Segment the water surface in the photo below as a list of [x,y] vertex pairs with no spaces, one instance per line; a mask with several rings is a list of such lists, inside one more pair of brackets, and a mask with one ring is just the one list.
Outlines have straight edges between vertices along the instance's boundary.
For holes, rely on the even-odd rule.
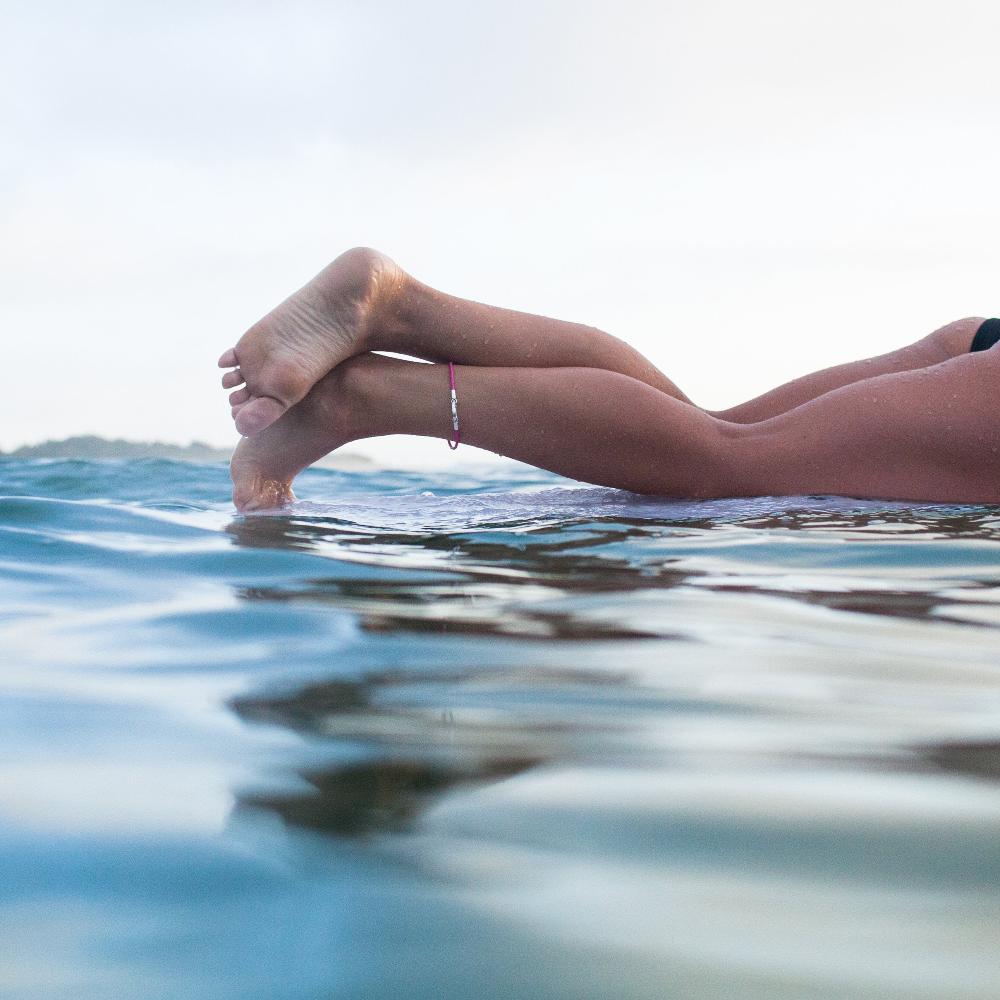
[[517,466],[448,474],[308,472],[299,485],[306,500],[279,514],[239,518],[231,511],[225,467],[151,461],[121,463],[0,461],[0,994],[13,1000],[44,998],[511,998],[995,998],[1000,969],[1000,508],[873,503],[833,497],[678,503],[583,487]]

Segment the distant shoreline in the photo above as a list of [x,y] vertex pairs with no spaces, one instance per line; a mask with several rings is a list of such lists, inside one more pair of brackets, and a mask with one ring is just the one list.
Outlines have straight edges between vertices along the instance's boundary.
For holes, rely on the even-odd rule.
[[[0,459],[59,459],[114,460],[162,459],[197,463],[228,462],[233,451],[195,441],[185,446],[161,442],[140,442],[121,439],[108,439],[94,435],[81,435],[58,440],[50,440],[34,445],[23,446],[8,452],[0,451]],[[366,455],[357,452],[333,453],[318,462],[317,466],[342,469],[373,467],[375,463]]]

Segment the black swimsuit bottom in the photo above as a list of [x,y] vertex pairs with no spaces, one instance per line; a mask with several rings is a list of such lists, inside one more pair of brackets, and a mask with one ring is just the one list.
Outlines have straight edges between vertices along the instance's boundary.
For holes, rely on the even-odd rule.
[[1000,339],[1000,319],[993,318],[985,320],[978,329],[973,339],[970,349],[971,352],[982,351],[992,348]]

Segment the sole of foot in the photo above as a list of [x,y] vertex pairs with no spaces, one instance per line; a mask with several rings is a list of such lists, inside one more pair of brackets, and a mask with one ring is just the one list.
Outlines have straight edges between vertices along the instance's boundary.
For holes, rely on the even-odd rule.
[[236,390],[229,396],[237,431],[244,436],[257,435],[280,419],[289,409],[299,403],[319,380],[344,360],[370,349],[372,331],[379,315],[402,284],[403,272],[389,258],[370,248],[355,248],[341,255],[312,280],[251,327],[232,348],[223,353],[218,363],[221,368],[234,369],[222,377],[223,387]]

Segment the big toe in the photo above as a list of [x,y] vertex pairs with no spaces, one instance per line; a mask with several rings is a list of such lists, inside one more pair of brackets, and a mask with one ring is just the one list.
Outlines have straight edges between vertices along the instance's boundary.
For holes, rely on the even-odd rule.
[[287,409],[286,405],[271,397],[263,396],[252,398],[241,406],[235,416],[235,426],[240,435],[251,436],[258,433],[276,421]]

